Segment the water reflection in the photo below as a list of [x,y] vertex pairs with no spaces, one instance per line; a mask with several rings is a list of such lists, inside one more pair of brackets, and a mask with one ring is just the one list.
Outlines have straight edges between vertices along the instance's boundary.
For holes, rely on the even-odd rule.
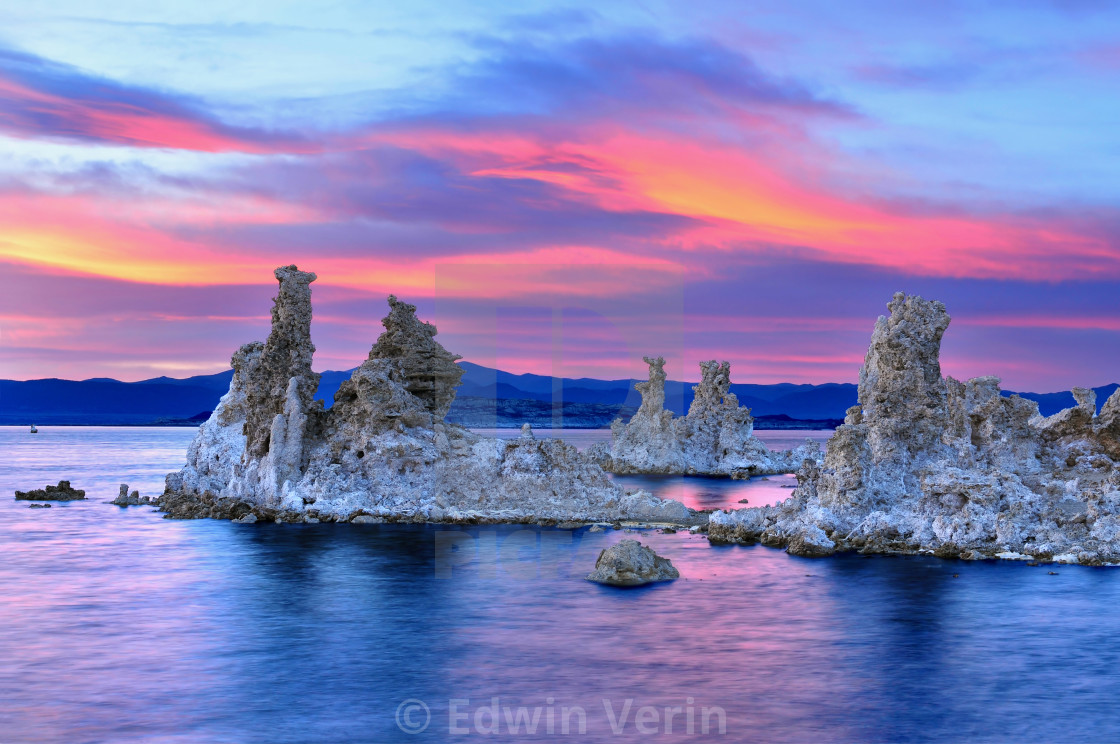
[[612,476],[613,480],[628,490],[644,489],[662,498],[678,500],[693,509],[734,509],[775,504],[789,497],[797,483],[794,475],[778,475],[752,478],[748,480],[691,476]]
[[[147,507],[121,509],[93,500],[37,510],[0,498],[0,728],[3,741],[128,742],[440,742],[470,739],[448,733],[452,699],[472,715],[497,696],[501,707],[583,707],[588,741],[640,741],[633,718],[638,707],[709,706],[726,710],[728,735],[718,740],[783,742],[1112,741],[1120,737],[1113,706],[1120,697],[1119,574],[1113,570],[1062,566],[1055,575],[1023,565],[849,555],[813,561],[762,547],[714,547],[695,535],[506,527],[257,524],[165,520]],[[24,449],[1,433],[0,488],[7,490],[69,476],[77,485],[102,484],[111,499],[123,468],[137,484],[174,467],[182,456],[180,433],[89,432],[72,431],[54,459],[49,448]],[[634,535],[674,561],[682,580],[630,592],[583,582],[601,548]],[[401,733],[393,714],[406,697],[425,701],[433,715],[429,728],[416,736]],[[623,735],[612,734],[603,699],[618,709],[633,700]],[[441,548],[450,538],[464,551],[441,574]],[[535,741],[554,737],[511,734],[503,719],[498,741]],[[697,738],[679,730],[656,740],[691,741]],[[709,484],[688,498],[712,500]]]

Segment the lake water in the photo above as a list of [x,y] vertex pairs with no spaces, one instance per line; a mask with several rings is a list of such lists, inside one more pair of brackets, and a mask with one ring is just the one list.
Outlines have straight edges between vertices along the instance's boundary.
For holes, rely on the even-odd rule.
[[[165,520],[148,506],[123,509],[106,504],[122,481],[154,496],[166,471],[179,467],[192,429],[50,428],[33,437],[21,429],[1,428],[0,488],[8,493],[68,478],[91,499],[37,510],[5,497],[0,503],[0,742],[115,742],[206,743],[522,741],[1009,742],[1104,742],[1120,740],[1120,574],[1115,569],[852,556],[802,560],[765,547],[712,547],[700,536],[646,532],[636,536],[673,560],[684,579],[629,591],[583,582],[600,549],[629,535],[516,527],[458,529],[419,526],[262,524]],[[687,486],[698,500],[765,499],[772,481],[741,484]],[[535,716],[537,735],[525,733]]]

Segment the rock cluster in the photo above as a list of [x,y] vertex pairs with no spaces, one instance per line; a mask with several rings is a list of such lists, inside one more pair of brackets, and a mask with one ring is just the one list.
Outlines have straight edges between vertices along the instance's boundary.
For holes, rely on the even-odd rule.
[[803,556],[823,556],[839,551],[922,553],[973,559],[995,557],[1095,564],[1120,562],[1120,391],[1108,398],[1098,417],[1092,391],[1075,388],[1076,406],[1049,417],[1040,416],[1036,402],[1001,394],[998,377],[980,377],[964,382],[942,377],[939,361],[940,343],[951,319],[941,303],[897,293],[889,304],[890,315],[878,319],[860,376],[859,401],[827,444],[823,467],[807,461],[798,474],[799,486],[790,499],[776,506],[714,513],[708,535],[716,541],[763,542]]
[[149,496],[141,497],[138,490],[129,491],[127,484],[120,484],[119,494],[114,500],[108,503],[123,507],[135,505],[150,505],[155,503]]
[[598,583],[616,586],[637,586],[655,582],[670,581],[680,577],[680,573],[672,564],[670,560],[658,555],[650,548],[633,539],[624,539],[615,545],[601,551],[593,571],[585,579]]
[[485,438],[444,420],[462,373],[454,356],[435,340],[437,328],[416,318],[414,306],[391,297],[383,331],[366,360],[339,389],[329,410],[313,399],[318,377],[311,370],[311,274],[290,266],[275,271],[281,287],[273,311],[273,329],[266,343],[245,344],[232,358],[234,373],[230,388],[188,449],[186,467],[168,476],[159,507],[173,518],[217,517],[242,520],[321,521],[539,522],[640,520],[679,523],[695,522],[699,517],[678,502],[660,500],[643,491],[625,492],[600,468],[564,441],[523,436],[513,440]]
[[644,357],[649,369],[649,379],[634,386],[642,396],[641,406],[627,424],[619,418],[612,423],[612,442],[596,444],[587,454],[607,471],[620,474],[674,474],[727,476],[739,478],[796,471],[805,459],[820,459],[820,446],[811,440],[789,452],[771,452],[753,433],[754,420],[749,408],[741,407],[736,396],[730,390],[730,363],[713,361],[701,361],[701,382],[693,387],[694,397],[686,416],[677,417],[664,408],[665,358]]
[[48,485],[41,489],[35,489],[27,492],[15,491],[15,500],[50,501],[68,501],[85,499],[85,491],[72,488],[68,480],[60,480],[57,486]]

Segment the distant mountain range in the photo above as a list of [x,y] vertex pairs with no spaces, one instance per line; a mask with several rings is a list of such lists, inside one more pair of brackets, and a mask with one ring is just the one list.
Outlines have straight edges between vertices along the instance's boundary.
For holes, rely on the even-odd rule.
[[[76,381],[53,379],[22,381],[0,380],[0,425],[196,425],[205,419],[228,388],[233,370],[219,373],[180,379],[161,377],[132,383],[103,378]],[[560,425],[576,428],[606,427],[615,417],[629,418],[640,404],[640,396],[633,388],[635,380],[572,379],[530,374],[514,374],[461,361],[465,374],[448,420],[474,427],[516,427],[527,421],[537,427]],[[782,383],[769,385],[734,384],[730,387],[742,404],[751,407],[759,428],[832,428],[840,423],[846,409],[857,402],[857,386],[846,382],[817,385]],[[666,408],[683,415],[692,401],[692,382],[666,381]],[[1039,402],[1041,413],[1048,415],[1075,404],[1070,392],[1021,395]],[[323,371],[317,396],[329,406],[341,382],[350,377],[351,371]],[[1118,386],[1114,384],[1097,388],[1098,408]]]

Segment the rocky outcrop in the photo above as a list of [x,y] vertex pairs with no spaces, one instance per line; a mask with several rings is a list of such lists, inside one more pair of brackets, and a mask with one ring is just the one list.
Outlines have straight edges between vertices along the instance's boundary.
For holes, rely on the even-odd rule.
[[939,346],[951,319],[941,303],[898,293],[889,304],[890,315],[878,319],[860,376],[859,401],[828,443],[822,467],[807,461],[798,473],[799,485],[791,498],[777,506],[713,513],[708,536],[715,541],[762,542],[804,556],[823,556],[839,551],[922,553],[965,558],[1014,557],[1094,564],[1120,562],[1120,464],[1118,446],[1120,393],[1114,394],[1096,417],[1092,391],[1075,389],[1076,406],[1049,417],[1039,416],[1037,403],[1015,396],[1003,397],[997,377],[982,377],[963,382],[940,375]]
[[680,577],[680,573],[672,564],[670,560],[658,555],[651,549],[632,539],[624,539],[615,545],[601,551],[596,563],[594,571],[585,578],[590,581],[615,586],[637,586],[650,583],[675,580]]
[[771,452],[753,433],[754,420],[748,408],[740,406],[737,398],[730,390],[730,363],[713,361],[701,362],[701,382],[693,387],[694,397],[686,416],[677,417],[664,408],[665,359],[644,357],[649,369],[649,379],[634,386],[642,396],[641,406],[627,424],[617,418],[612,425],[612,442],[598,444],[589,449],[588,455],[609,472],[621,474],[675,474],[728,476],[738,478],[797,471],[804,459],[820,459],[820,447],[811,440],[789,452]]
[[120,484],[119,493],[117,497],[109,503],[122,507],[137,505],[150,505],[154,503],[150,497],[141,497],[138,490],[129,491],[127,484]]
[[389,297],[390,311],[366,361],[340,387],[329,410],[311,401],[318,378],[311,371],[310,286],[315,276],[288,266],[275,272],[281,288],[273,312],[273,330],[266,342],[243,346],[232,358],[234,373],[230,388],[188,449],[186,467],[169,475],[160,506],[171,517],[217,517],[246,521],[248,514],[262,521],[327,521],[538,522],[635,520],[678,523],[694,523],[699,517],[678,502],[660,500],[643,491],[627,492],[612,482],[604,471],[562,440],[534,438],[530,431],[514,441],[485,438],[444,420],[462,373],[454,356],[435,341],[436,327],[416,319],[414,306]]
[[416,306],[400,301],[391,294],[388,299],[391,314],[382,321],[385,329],[370,351],[369,360],[397,360],[405,390],[422,401],[434,418],[443,419],[451,406],[464,371],[455,363],[461,356],[450,353],[434,339],[438,331],[433,324],[421,321],[415,317]]
[[[310,284],[318,277],[313,273],[299,271],[295,265],[276,268],[274,274],[279,283],[279,292],[272,309],[272,330],[265,344],[254,343],[241,347],[242,365],[249,368],[242,378],[247,384],[244,391],[247,401],[243,429],[247,438],[246,450],[251,456],[262,457],[270,451],[272,435],[291,436],[297,427],[275,429],[277,416],[285,416],[290,420],[294,412],[305,417],[313,408],[313,398],[320,376],[312,371],[312,359],[315,348],[310,339],[310,324],[312,316]],[[287,449],[298,449],[298,442],[288,442]]]
[[41,489],[35,489],[27,492],[15,491],[15,500],[46,501],[62,501],[85,500],[85,490],[72,488],[68,480],[60,480],[57,486],[48,485]]

